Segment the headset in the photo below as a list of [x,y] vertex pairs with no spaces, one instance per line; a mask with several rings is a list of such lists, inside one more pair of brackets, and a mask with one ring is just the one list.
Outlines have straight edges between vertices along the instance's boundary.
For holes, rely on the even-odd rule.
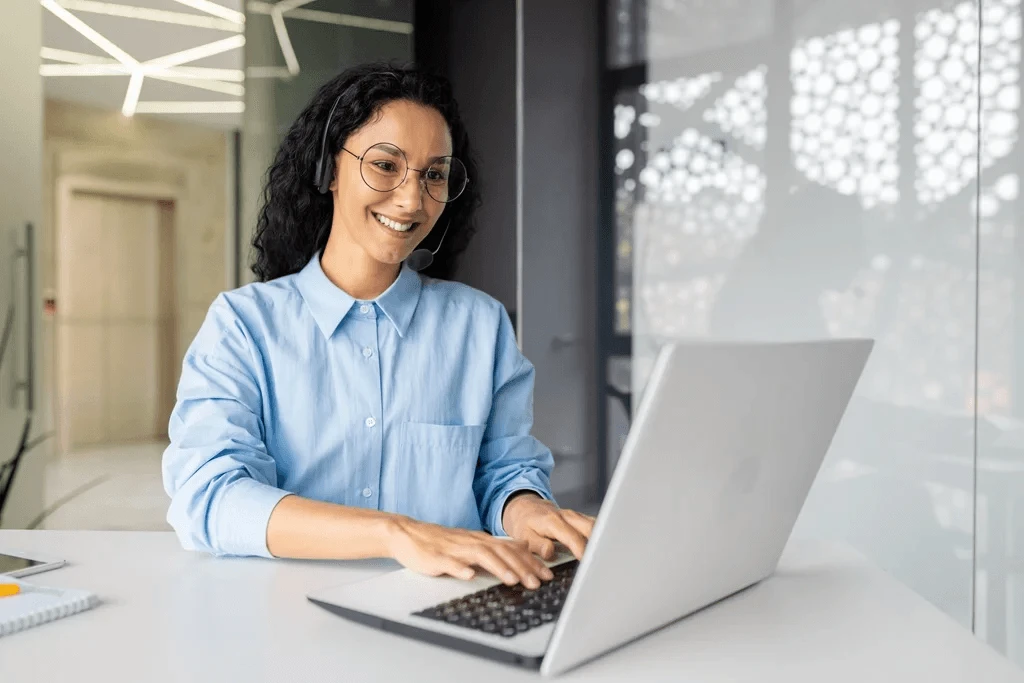
[[[327,141],[330,125],[337,108],[342,98],[357,83],[352,83],[343,90],[334,101],[330,110],[324,126],[319,153],[314,173],[314,184],[321,195],[329,192],[331,181],[333,177],[333,160],[327,150]],[[391,77],[400,82],[399,76],[393,71],[373,72],[367,76],[374,76],[378,75]]]
[[345,93],[347,89],[345,90],[335,100],[331,108],[324,127],[320,147],[319,155],[316,163],[314,175],[314,184],[320,194],[325,194],[329,193],[331,181],[333,177],[333,161],[327,151],[327,140],[330,126],[337,107]]

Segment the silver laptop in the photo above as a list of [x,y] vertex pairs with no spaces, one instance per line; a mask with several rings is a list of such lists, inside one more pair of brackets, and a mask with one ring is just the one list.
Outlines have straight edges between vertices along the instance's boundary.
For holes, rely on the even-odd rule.
[[422,576],[407,569],[309,594],[311,602],[356,622],[496,660],[558,674],[738,592],[770,576],[776,565],[872,349],[872,340],[829,340],[787,343],[682,343],[665,346],[660,352],[581,562],[564,553],[550,564],[556,577],[535,591],[505,586],[485,573],[470,581]]

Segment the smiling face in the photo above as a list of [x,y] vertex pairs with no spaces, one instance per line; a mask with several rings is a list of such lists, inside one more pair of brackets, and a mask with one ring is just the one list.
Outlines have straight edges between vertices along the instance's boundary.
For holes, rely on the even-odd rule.
[[[335,161],[336,174],[331,186],[334,202],[334,215],[331,238],[348,250],[355,250],[348,256],[367,261],[366,266],[397,267],[418,246],[434,227],[445,205],[430,197],[420,181],[421,174],[413,169],[426,169],[439,158],[452,155],[451,136],[445,120],[437,110],[406,100],[397,100],[384,105],[378,114],[349,136]],[[404,152],[409,169],[403,183],[391,191],[374,190],[364,181],[364,177],[379,187],[387,187],[378,180],[392,173],[398,160],[397,150]],[[372,146],[374,152],[365,156],[363,174],[358,156],[363,156]]]

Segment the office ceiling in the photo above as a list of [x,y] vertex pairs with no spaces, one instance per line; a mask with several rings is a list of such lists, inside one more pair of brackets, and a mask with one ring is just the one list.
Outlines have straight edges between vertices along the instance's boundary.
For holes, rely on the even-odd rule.
[[[410,23],[328,11],[339,5],[329,0],[300,0],[250,1],[245,5],[250,16],[263,15],[271,21],[279,50],[275,64],[245,66],[243,0],[39,0],[44,7],[43,44],[41,67],[47,97],[121,111],[126,115],[158,116],[223,129],[240,128],[244,103],[244,90],[246,78],[291,78],[302,70],[289,39],[288,25],[297,20],[411,34]],[[378,0],[372,4],[388,6],[392,3]]]
[[228,130],[240,126],[244,94],[244,18],[240,12],[242,0],[122,0],[107,3],[93,0],[41,0],[44,7],[42,66],[46,96],[139,115],[155,115]]

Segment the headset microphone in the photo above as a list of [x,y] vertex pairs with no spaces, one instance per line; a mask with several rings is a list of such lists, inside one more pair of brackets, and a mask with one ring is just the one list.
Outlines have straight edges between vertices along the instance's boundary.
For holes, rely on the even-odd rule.
[[425,248],[419,248],[413,251],[407,258],[405,262],[408,267],[416,272],[424,270],[432,264],[434,255],[436,255],[446,235],[448,229],[450,225],[449,221],[436,248],[432,251]]

